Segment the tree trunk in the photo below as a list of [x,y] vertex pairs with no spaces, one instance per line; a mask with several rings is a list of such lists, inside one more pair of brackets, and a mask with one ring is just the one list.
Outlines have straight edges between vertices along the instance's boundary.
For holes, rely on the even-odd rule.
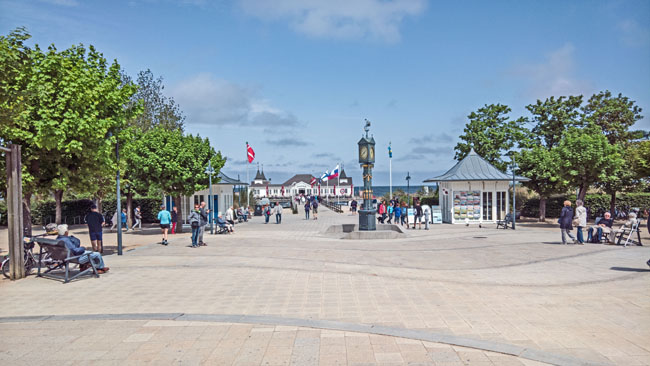
[[616,191],[613,191],[610,195],[610,212],[613,218],[615,217],[616,199]]
[[183,232],[183,215],[181,207],[181,196],[178,196],[173,198],[174,204],[177,209],[177,218],[176,231],[174,232],[181,233]]
[[55,190],[54,192],[54,196],[56,204],[55,217],[55,223],[59,226],[62,222],[62,204],[63,190]]
[[134,193],[130,192],[126,194],[127,202],[127,228],[129,228],[133,226],[133,194]]
[[547,198],[543,197],[540,197],[539,208],[539,221],[541,222],[545,222],[546,208],[546,206]]
[[579,188],[578,199],[583,201],[584,203],[584,198],[585,198],[588,187],[588,185],[582,184]]
[[24,191],[23,194],[23,235],[32,237],[32,228],[31,205],[31,198],[32,194]]
[[96,204],[98,212],[103,215],[103,201],[102,197],[98,196],[96,196]]

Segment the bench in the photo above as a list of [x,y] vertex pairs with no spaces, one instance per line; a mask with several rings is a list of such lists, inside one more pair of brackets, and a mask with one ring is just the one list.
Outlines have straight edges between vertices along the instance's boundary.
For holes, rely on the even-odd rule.
[[[57,269],[64,268],[65,270],[64,283],[68,283],[78,277],[87,274],[94,274],[95,277],[99,277],[98,271],[90,257],[90,252],[75,256],[66,246],[63,240],[43,238],[35,238],[35,241],[40,245],[40,251],[37,277],[42,277]],[[84,257],[88,259],[86,263],[90,263],[90,267],[70,277],[70,264],[76,264],[80,265],[79,261]],[[40,258],[44,258],[44,254],[48,255],[53,262],[45,272],[41,273],[42,264]]]
[[503,229],[508,229],[508,226],[513,222],[512,215],[511,213],[506,214],[506,215],[504,220],[497,220],[497,229],[500,229],[498,228],[503,227]]

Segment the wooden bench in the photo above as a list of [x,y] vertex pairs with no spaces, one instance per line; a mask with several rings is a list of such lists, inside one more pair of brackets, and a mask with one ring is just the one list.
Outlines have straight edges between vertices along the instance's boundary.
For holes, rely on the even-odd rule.
[[513,222],[512,215],[511,213],[506,214],[506,215],[504,220],[497,220],[497,229],[500,229],[498,228],[503,227],[503,229],[508,229],[508,226]]
[[[95,278],[100,276],[90,256],[91,253],[86,253],[79,255],[73,255],[72,251],[67,248],[64,241],[55,239],[41,238],[35,238],[35,241],[40,245],[40,250],[38,272],[38,276],[42,277],[57,269],[64,268],[65,270],[64,283],[68,283],[78,277],[87,274],[94,274]],[[78,264],[84,258],[88,258],[86,263],[90,263],[90,267],[70,277],[70,264]],[[45,272],[41,273],[41,269],[43,266],[40,260],[46,253],[54,262]]]

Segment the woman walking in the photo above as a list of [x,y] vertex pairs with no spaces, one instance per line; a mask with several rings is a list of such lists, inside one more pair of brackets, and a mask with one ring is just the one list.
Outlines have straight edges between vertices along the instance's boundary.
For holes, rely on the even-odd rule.
[[171,234],[175,234],[176,232],[176,227],[178,219],[178,215],[177,208],[178,207],[174,206],[171,213]]
[[306,200],[306,202],[304,206],[305,212],[306,221],[307,220],[309,220],[310,207],[310,203],[309,200]]
[[584,245],[583,228],[585,228],[587,223],[587,211],[582,200],[577,200],[576,203],[577,206],[576,211],[576,217],[574,221],[577,225],[577,240],[579,244]]
[[567,234],[571,240],[572,239],[575,244],[576,241],[575,237],[571,234],[572,226],[573,215],[573,211],[571,207],[571,202],[567,199],[564,203],[559,220],[558,220],[560,225],[562,236],[562,243],[566,245],[567,244],[566,239]]

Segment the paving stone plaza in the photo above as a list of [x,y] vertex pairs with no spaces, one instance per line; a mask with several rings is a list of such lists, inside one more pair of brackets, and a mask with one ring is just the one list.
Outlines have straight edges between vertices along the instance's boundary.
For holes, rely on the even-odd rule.
[[[551,224],[521,224],[514,230],[497,230],[492,226],[437,225],[428,230],[409,230],[403,239],[375,241],[338,239],[323,233],[332,224],[355,223],[358,217],[331,212],[323,207],[317,221],[284,212],[282,225],[264,224],[261,217],[235,227],[234,235],[207,235],[208,247],[190,248],[189,233],[171,236],[169,247],[160,246],[160,231],[152,228],[124,235],[126,254],[104,256],[110,272],[98,278],[84,277],[67,284],[33,275],[21,281],[0,280],[0,363],[8,365],[138,365],[143,364],[280,365],[650,365],[650,270],[645,263],[650,257],[650,246],[560,245],[560,229]],[[73,230],[87,248],[90,244],[84,226]],[[6,253],[6,231],[0,231],[0,248]],[[115,244],[115,234],[105,233],[107,247]],[[643,241],[650,244],[650,238],[644,230]]]

